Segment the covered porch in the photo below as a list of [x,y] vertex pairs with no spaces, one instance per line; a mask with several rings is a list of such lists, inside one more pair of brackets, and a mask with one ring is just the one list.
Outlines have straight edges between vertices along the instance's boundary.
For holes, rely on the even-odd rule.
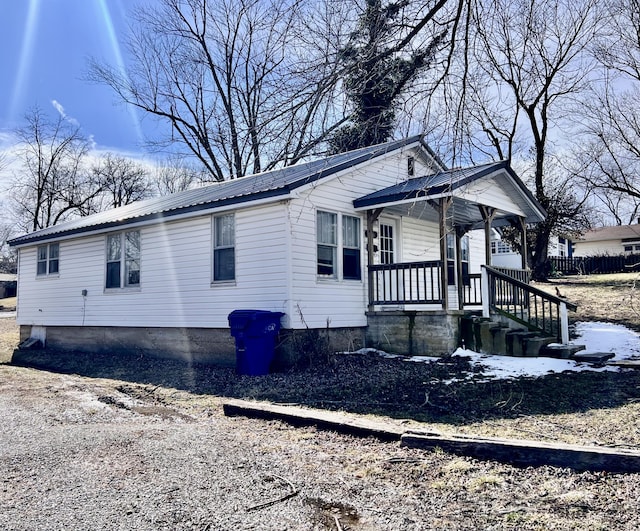
[[[505,161],[476,167],[442,172],[429,176],[413,178],[355,200],[354,207],[366,214],[366,229],[368,308],[370,318],[378,314],[410,317],[409,327],[415,329],[415,318],[426,314],[447,316],[445,328],[450,336],[457,318],[465,312],[482,310],[484,316],[500,314],[526,327],[543,330],[563,340],[569,340],[561,323],[563,311],[560,300],[555,301],[529,285],[530,273],[526,266],[527,226],[544,220],[545,211]],[[389,231],[380,221],[385,215],[412,222],[412,238],[417,241],[422,237],[416,227],[435,233],[430,259],[406,260],[406,256],[390,252]],[[522,269],[500,269],[492,267],[491,234],[493,230],[505,226],[514,227],[519,231],[522,260]],[[476,245],[475,251],[480,257],[470,258],[469,234],[474,234]],[[402,234],[405,243],[410,235]]]

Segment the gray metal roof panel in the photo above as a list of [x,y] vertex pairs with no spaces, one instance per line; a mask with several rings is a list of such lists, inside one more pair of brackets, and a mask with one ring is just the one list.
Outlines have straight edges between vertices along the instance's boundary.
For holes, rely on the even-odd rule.
[[356,208],[371,207],[378,205],[430,196],[450,192],[476,180],[500,170],[506,171],[515,186],[527,200],[531,206],[534,220],[538,219],[542,221],[546,215],[546,211],[509,165],[507,161],[499,161],[471,167],[454,169],[440,172],[427,176],[417,177],[364,196],[353,201]]
[[292,190],[379,156],[421,141],[421,135],[405,139],[368,147],[304,163],[249,176],[176,193],[161,197],[139,201],[131,204],[56,225],[12,239],[8,243],[13,246],[56,238],[57,237],[110,228],[151,219],[161,219],[184,213],[235,204],[240,204],[266,198],[287,195]]
[[472,167],[449,170],[426,176],[416,177],[366,195],[354,201],[354,206],[358,207],[371,206],[384,203],[427,196],[453,190],[495,171],[506,167],[506,163],[502,161]]

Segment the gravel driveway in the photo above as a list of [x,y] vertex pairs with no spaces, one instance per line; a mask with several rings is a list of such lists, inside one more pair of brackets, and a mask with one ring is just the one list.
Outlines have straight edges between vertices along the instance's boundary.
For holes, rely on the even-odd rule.
[[[371,439],[362,439],[309,428],[296,428],[277,422],[224,417],[219,397],[128,381],[54,373],[0,363],[0,530],[171,529],[226,530],[248,529],[277,530],[578,529],[639,529],[637,503],[640,498],[640,474],[579,473],[550,467],[527,469],[451,456],[441,452],[422,452]],[[0,320],[0,337],[12,325]]]

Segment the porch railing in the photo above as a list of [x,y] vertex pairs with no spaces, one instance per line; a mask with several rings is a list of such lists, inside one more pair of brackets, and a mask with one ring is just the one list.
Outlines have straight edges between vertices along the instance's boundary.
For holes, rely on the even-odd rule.
[[[478,273],[479,274],[470,274],[463,277],[463,303],[465,307],[470,306],[478,306],[482,304],[482,291],[481,287],[482,281],[482,275]],[[491,266],[496,270],[524,283],[529,284],[531,280],[531,271],[527,270],[508,268],[497,267]]]
[[476,306],[482,304],[481,274],[469,274],[463,286],[463,300],[464,306]]
[[428,304],[441,304],[443,300],[441,285],[441,275],[442,261],[423,261],[407,263],[379,264],[369,266],[369,302],[373,305]]
[[482,269],[483,301],[483,314],[488,318],[491,311],[504,315],[509,318],[524,325],[531,330],[541,331],[550,336],[555,337],[562,343],[568,343],[568,310],[577,311],[576,305],[541,290],[494,268],[484,265]]

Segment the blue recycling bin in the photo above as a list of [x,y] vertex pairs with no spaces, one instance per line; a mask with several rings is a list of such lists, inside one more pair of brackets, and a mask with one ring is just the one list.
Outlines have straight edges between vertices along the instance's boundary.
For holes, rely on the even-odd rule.
[[235,340],[236,352],[236,373],[244,375],[264,375],[269,373],[270,364],[273,360],[275,351],[275,339],[280,329],[280,320],[284,313],[261,310],[233,310],[228,317],[231,333]]

